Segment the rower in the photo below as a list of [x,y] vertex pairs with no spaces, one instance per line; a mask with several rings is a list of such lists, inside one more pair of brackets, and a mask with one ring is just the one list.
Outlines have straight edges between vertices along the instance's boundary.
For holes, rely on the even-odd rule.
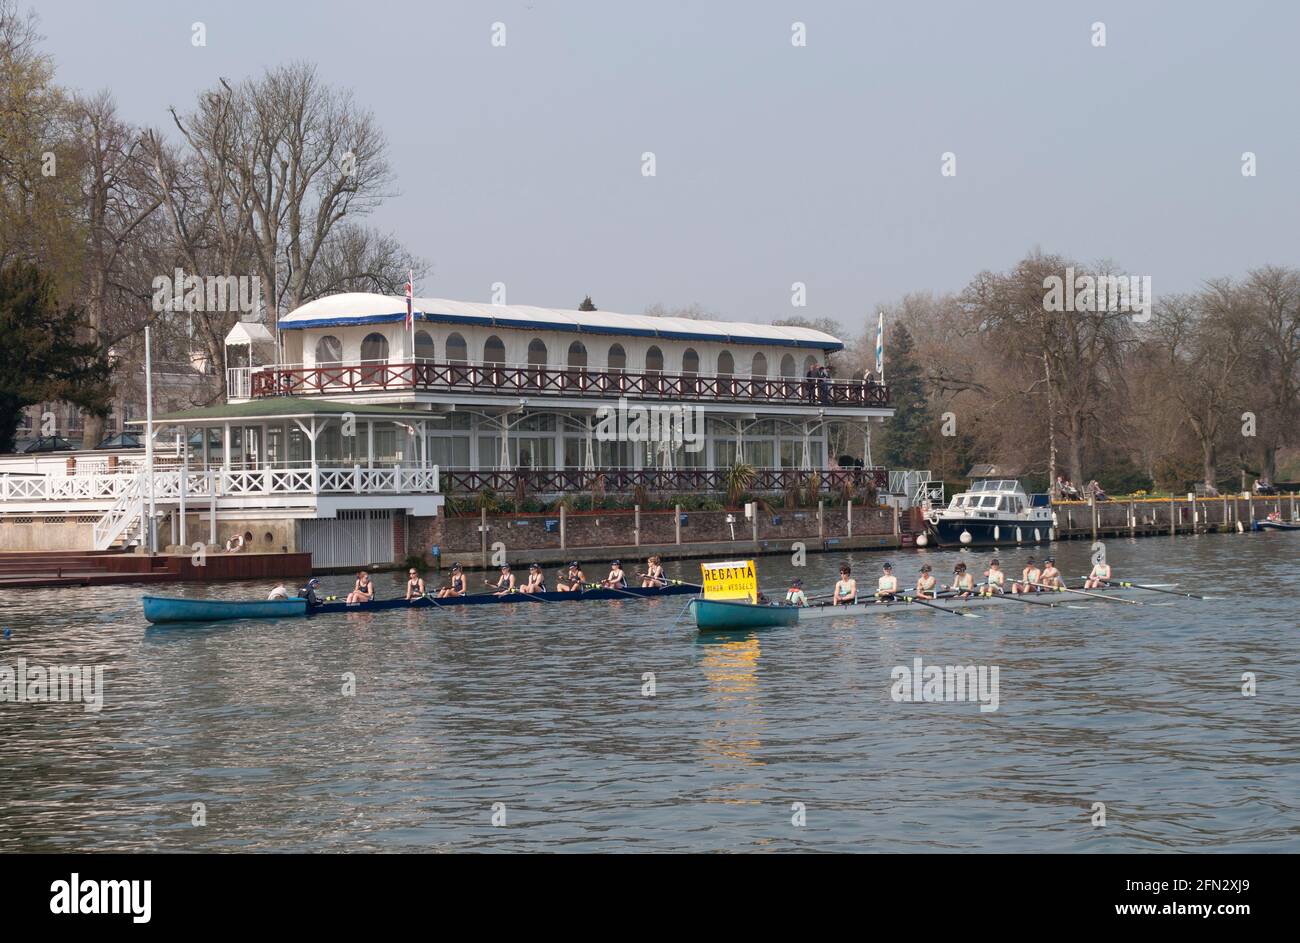
[[807,597],[802,588],[804,582],[800,579],[796,578],[792,580],[790,589],[787,592],[785,599],[787,605],[799,607],[806,607],[808,603]]
[[349,593],[346,600],[347,604],[364,603],[373,601],[375,594],[373,583],[365,570],[361,570],[358,574],[353,591]]
[[323,602],[317,591],[322,586],[318,578],[312,578],[299,590],[298,597],[306,599],[308,608],[320,606]]
[[840,578],[835,585],[833,593],[833,604],[837,606],[842,605],[852,605],[857,603],[857,591],[856,582],[851,576],[851,568],[846,564],[840,567]]
[[285,600],[289,598],[285,585],[283,580],[279,580],[267,597],[268,600]]
[[898,588],[897,579],[893,573],[893,568],[889,562],[882,565],[882,575],[878,581],[878,588],[875,594],[876,603],[894,600]]
[[608,589],[626,589],[628,584],[626,575],[622,569],[620,560],[612,560],[609,574],[602,582],[603,586]]
[[954,568],[954,579],[950,589],[956,592],[959,598],[969,598],[974,590],[974,583],[973,576],[967,572],[966,563],[958,562]]
[[408,569],[408,580],[406,586],[405,600],[409,600],[423,598],[426,594],[426,589],[424,581],[415,568]]
[[498,590],[495,594],[497,596],[504,596],[513,593],[516,587],[516,578],[511,571],[509,564],[502,564],[500,568],[500,576],[498,580],[495,584],[485,581],[485,584]]
[[540,564],[536,563],[530,564],[528,576],[524,585],[520,588],[520,592],[529,594],[546,592],[546,587],[543,573]]
[[647,562],[647,569],[641,584],[643,588],[656,587],[661,587],[667,585],[667,581],[665,577],[660,557],[656,555],[650,557]]
[[1005,591],[1005,574],[1000,568],[1000,564],[998,558],[993,558],[990,562],[989,568],[986,572],[985,591],[987,595],[1002,595]]
[[1049,557],[1044,560],[1044,566],[1041,572],[1040,579],[1041,584],[1053,588],[1059,588],[1063,587],[1063,582],[1059,571],[1056,567],[1054,558]]
[[1089,575],[1085,581],[1084,588],[1086,589],[1105,588],[1107,583],[1111,578],[1111,569],[1108,563],[1102,560],[1095,563]]
[[461,563],[455,563],[452,567],[449,585],[442,588],[437,594],[438,598],[465,596],[467,592],[466,580]]
[[916,591],[918,598],[929,599],[935,598],[935,590],[937,582],[936,578],[931,575],[931,567],[928,563],[921,566],[920,571],[916,584]]
[[1018,594],[1034,592],[1039,592],[1038,588],[1032,584],[1040,582],[1041,571],[1031,556],[1022,570],[1022,577],[1020,582],[1013,581],[1011,588],[1012,594]]
[[585,576],[580,567],[579,561],[573,561],[568,564],[567,572],[559,577],[557,581],[557,590],[564,592],[580,592],[585,582]]

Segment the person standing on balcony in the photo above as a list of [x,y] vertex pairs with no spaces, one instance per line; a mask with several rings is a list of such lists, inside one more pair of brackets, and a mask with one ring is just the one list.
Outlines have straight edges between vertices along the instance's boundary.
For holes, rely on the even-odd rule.
[[817,389],[819,372],[816,366],[810,364],[805,374],[806,391],[809,403],[817,403]]
[[365,570],[360,570],[356,579],[353,591],[349,593],[346,600],[347,604],[366,603],[374,600],[375,594],[373,583]]
[[828,365],[822,364],[818,370],[818,383],[819,399],[822,404],[826,404],[830,402],[831,377]]

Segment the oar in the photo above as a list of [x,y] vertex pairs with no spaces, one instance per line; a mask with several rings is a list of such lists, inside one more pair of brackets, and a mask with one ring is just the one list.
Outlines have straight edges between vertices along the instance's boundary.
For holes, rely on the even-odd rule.
[[1101,581],[1111,585],[1127,588],[1135,588],[1155,592],[1179,596],[1201,600],[1207,600],[1219,598],[1220,597],[1207,597],[1180,591],[1176,591],[1124,581],[1118,581],[1105,579]]
[[1104,600],[1111,602],[1124,603],[1135,605],[1144,605],[1140,602],[1135,600],[1104,596],[1106,595],[1065,587],[1056,587],[1045,584],[1030,582],[1027,584],[1050,591],[1059,592],[1066,592],[1083,595]]
[[972,613],[940,606],[928,601],[911,596],[904,595],[896,596],[905,602],[918,604],[960,616],[979,619],[978,615]]
[[993,598],[1010,601],[1012,600],[1028,604],[1041,606],[1054,607],[1062,604],[1023,598],[1023,594],[999,593],[991,594],[983,598]]
[[630,592],[625,590],[606,586],[598,582],[589,582],[583,585],[594,588],[608,590],[621,593],[637,600],[644,600],[650,598],[655,598],[644,595]]

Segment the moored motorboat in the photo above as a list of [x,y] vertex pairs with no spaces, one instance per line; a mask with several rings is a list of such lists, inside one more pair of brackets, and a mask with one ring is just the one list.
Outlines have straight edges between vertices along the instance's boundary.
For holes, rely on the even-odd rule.
[[1289,531],[1300,530],[1300,523],[1270,520],[1264,520],[1262,521],[1255,521],[1252,529],[1256,531],[1270,530]]
[[222,621],[236,619],[271,619],[305,615],[306,610],[306,599],[294,598],[282,600],[258,600],[250,601],[144,596],[142,600],[145,618],[155,624]]

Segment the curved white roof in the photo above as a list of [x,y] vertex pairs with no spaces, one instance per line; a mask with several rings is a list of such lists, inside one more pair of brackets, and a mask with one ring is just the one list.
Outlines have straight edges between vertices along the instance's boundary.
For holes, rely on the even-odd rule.
[[[415,298],[415,319],[431,322],[471,324],[511,328],[555,330],[599,334],[614,334],[742,344],[757,344],[808,348],[830,351],[844,348],[838,339],[824,332],[800,327],[621,314],[603,310],[591,312],[517,305],[498,305],[427,298]],[[300,306],[280,319],[279,327],[283,330],[404,321],[406,308],[405,298],[371,293],[342,293],[321,298]]]

